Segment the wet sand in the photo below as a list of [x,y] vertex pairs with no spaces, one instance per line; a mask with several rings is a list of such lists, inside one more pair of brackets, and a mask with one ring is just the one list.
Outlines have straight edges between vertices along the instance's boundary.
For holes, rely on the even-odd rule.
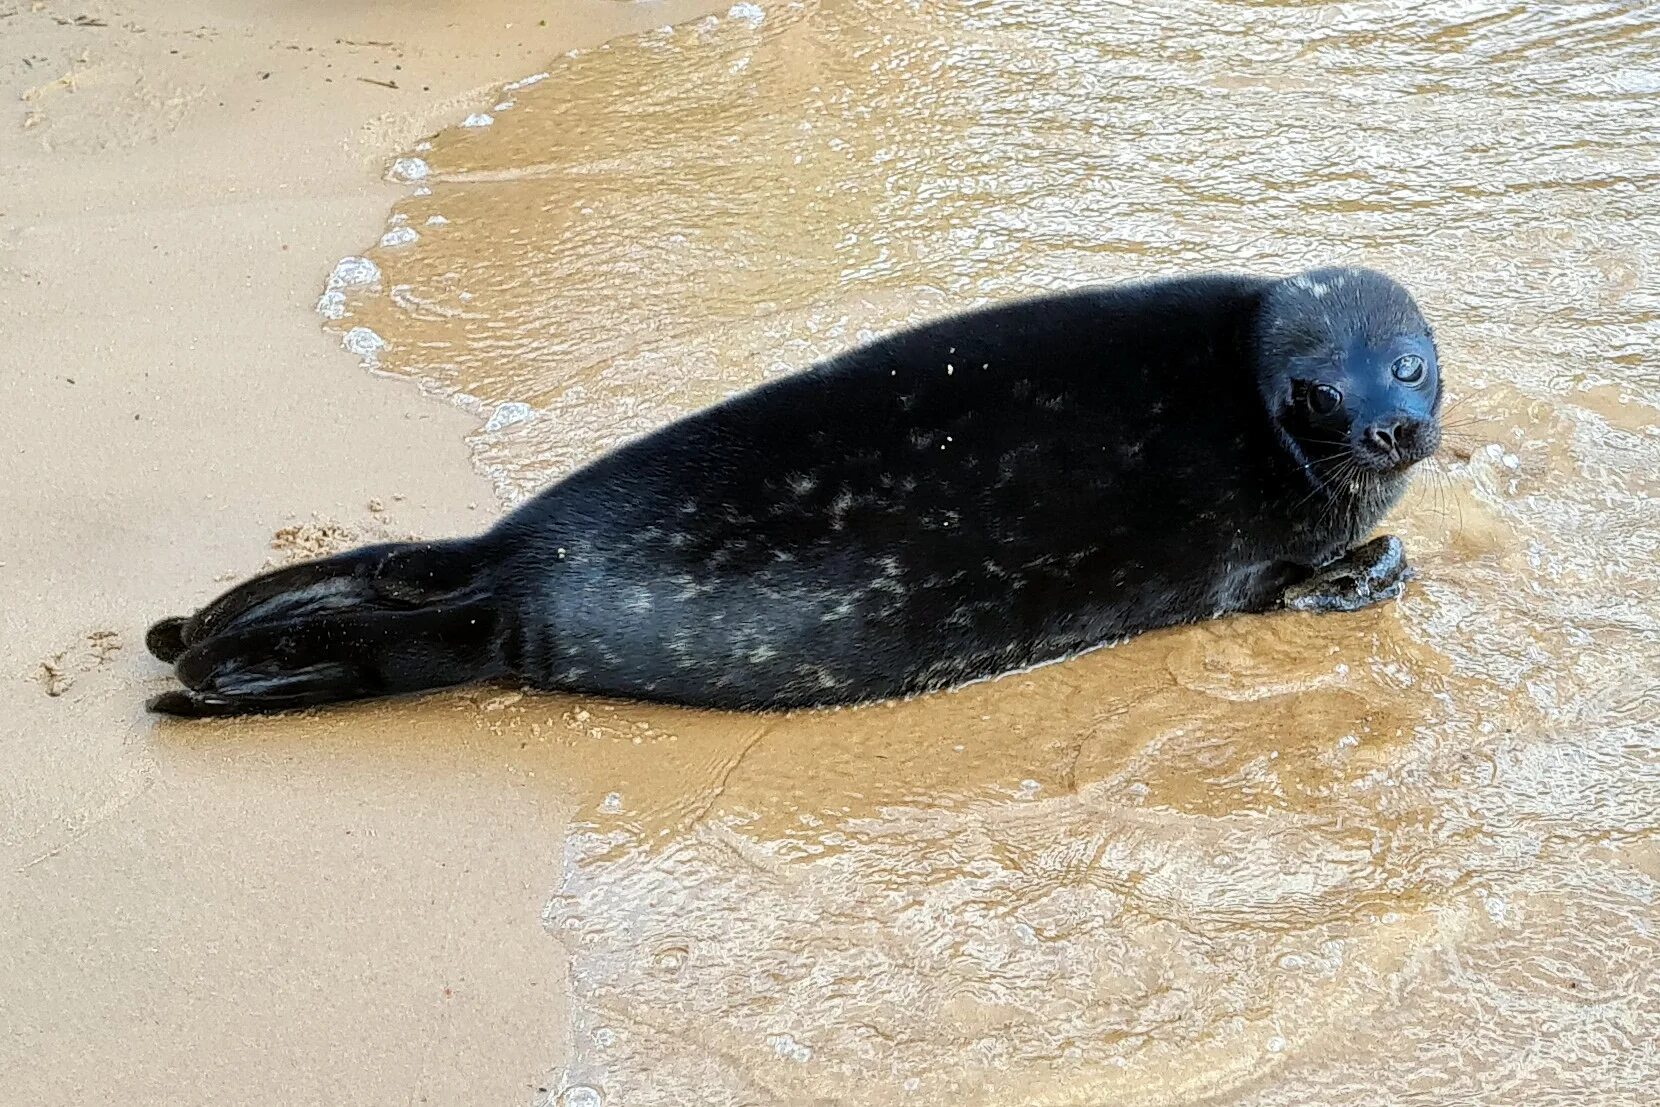
[[0,1062],[7,1103],[57,1104],[110,1095],[130,1103],[525,1103],[564,1050],[563,956],[538,922],[558,865],[567,799],[538,786],[544,752],[472,725],[425,737],[375,713],[206,732],[155,726],[141,705],[165,674],[142,650],[142,629],[155,615],[201,601],[230,577],[326,542],[385,532],[443,534],[478,528],[496,508],[461,445],[472,419],[360,372],[318,328],[312,305],[338,253],[374,232],[398,191],[382,179],[385,156],[568,49],[696,13],[700,4],[518,3],[328,5],[223,1],[46,4],[0,4],[0,529]]
[[1644,1103],[1660,1069],[1649,1026],[1660,1019],[1656,844],[1660,549],[1654,504],[1660,449],[1657,211],[1642,189],[1656,174],[1652,72],[1660,41],[1653,10],[1619,4],[1520,5],[1489,12],[1411,3],[917,4],[829,0],[748,7],[565,60],[467,125],[405,151],[412,187],[365,250],[378,280],[344,290],[329,327],[375,360],[489,420],[469,441],[503,497],[516,498],[625,438],[881,330],[985,299],[1176,272],[1364,263],[1399,275],[1435,322],[1450,394],[1448,443],[1391,519],[1422,574],[1402,603],[1345,617],[1243,617],[1149,636],[1060,665],[905,704],[750,721],[646,706],[527,696],[501,708],[505,731],[570,747],[550,768],[580,805],[546,923],[571,956],[575,1050],[560,1080],[616,1103],[939,1105]]

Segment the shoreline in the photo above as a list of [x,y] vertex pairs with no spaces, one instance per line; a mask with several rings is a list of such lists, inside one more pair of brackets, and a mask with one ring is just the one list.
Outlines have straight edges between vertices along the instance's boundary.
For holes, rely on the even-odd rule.
[[1,1065],[19,1102],[67,1102],[116,1077],[126,1102],[248,1103],[281,1086],[286,1102],[523,1102],[562,1051],[564,954],[539,925],[544,898],[556,879],[569,800],[528,784],[538,757],[489,734],[448,745],[411,720],[455,713],[446,702],[236,729],[158,724],[141,705],[168,677],[142,649],[144,627],[313,542],[356,541],[384,532],[437,536],[481,529],[496,505],[464,442],[475,417],[360,370],[312,308],[334,263],[373,241],[403,187],[383,179],[384,160],[560,53],[712,10],[709,3],[500,2],[435,13],[411,2],[324,13],[292,3],[250,13],[224,0],[19,6],[1,22],[12,57],[1,57],[0,296],[4,301],[4,477],[0,485],[0,582],[8,597],[0,649],[8,717],[0,735],[11,778],[0,789],[0,974],[15,990],[0,1014]]

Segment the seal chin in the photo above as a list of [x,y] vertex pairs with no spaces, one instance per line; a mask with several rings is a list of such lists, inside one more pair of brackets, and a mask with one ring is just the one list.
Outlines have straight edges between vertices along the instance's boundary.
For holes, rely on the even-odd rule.
[[1403,494],[1411,478],[1411,470],[1423,458],[1417,457],[1388,456],[1360,447],[1352,447],[1324,458],[1317,463],[1313,471],[1328,493],[1340,500],[1358,505],[1391,502]]

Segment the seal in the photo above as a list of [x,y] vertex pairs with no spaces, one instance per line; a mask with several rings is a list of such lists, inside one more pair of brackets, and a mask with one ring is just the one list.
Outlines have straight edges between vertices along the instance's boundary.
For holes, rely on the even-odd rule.
[[992,306],[907,329],[773,381],[623,445],[541,492],[477,538],[371,546],[257,576],[187,617],[157,622],[146,641],[185,686],[152,699],[153,711],[190,716],[262,712],[502,678],[539,688],[753,711],[845,704],[914,695],[1060,658],[1151,629],[1238,612],[1344,611],[1397,597],[1410,573],[1397,538],[1366,539],[1406,488],[1411,467],[1438,448],[1441,378],[1433,334],[1410,294],[1383,273],[1344,267],[1277,279],[1217,274],[1084,289]]

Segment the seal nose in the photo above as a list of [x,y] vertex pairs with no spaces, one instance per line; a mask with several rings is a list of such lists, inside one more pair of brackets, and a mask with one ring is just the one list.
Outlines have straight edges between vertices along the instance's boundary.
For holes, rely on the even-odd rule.
[[1424,431],[1424,422],[1406,415],[1393,415],[1380,420],[1366,428],[1363,437],[1368,447],[1379,457],[1394,463],[1418,459]]

